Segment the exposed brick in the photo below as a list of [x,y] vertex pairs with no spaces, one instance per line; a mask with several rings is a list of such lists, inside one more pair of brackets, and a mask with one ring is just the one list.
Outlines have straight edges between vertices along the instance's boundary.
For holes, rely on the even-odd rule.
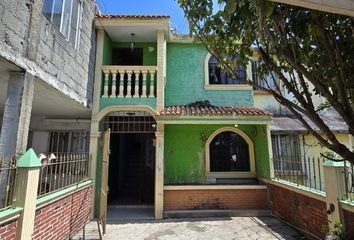
[[322,239],[325,238],[328,221],[327,223],[326,203],[317,199],[312,198],[306,195],[302,194],[271,184],[269,184],[268,187],[270,206],[274,214],[280,218],[306,232],[308,232]]
[[250,190],[244,189],[220,189],[207,190],[204,189],[200,190],[164,190],[164,210],[171,210],[194,209],[263,209],[267,208],[267,197],[265,189],[254,189]]
[[34,231],[32,235],[32,240],[39,239],[66,239],[75,234],[78,230],[82,228],[85,223],[90,219],[91,208],[92,192],[92,187],[88,187],[53,203],[43,208],[36,211],[35,224]]
[[10,240],[15,239],[16,232],[17,220],[10,222],[4,224],[0,226],[0,239],[3,240]]
[[343,210],[343,216],[345,224],[346,231],[348,239],[354,239],[354,212],[350,212],[346,210]]

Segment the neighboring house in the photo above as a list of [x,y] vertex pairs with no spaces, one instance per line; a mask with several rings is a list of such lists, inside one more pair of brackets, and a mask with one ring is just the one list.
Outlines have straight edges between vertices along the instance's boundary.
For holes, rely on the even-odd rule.
[[[88,153],[95,56],[96,32],[94,22],[97,7],[95,1],[73,0],[10,0],[0,2],[0,170],[0,183],[1,239],[66,239],[81,228],[90,218],[92,185],[88,177],[89,157]],[[18,160],[31,146],[35,152],[31,150],[22,158],[25,162]],[[40,158],[42,164],[34,157],[44,152]],[[26,173],[25,167],[32,167],[29,174]],[[48,219],[58,219],[53,221]]]
[[[250,86],[240,84],[239,80],[232,80],[217,67],[215,60],[201,44],[186,36],[174,35],[170,33],[170,20],[168,16],[112,15],[98,15],[96,19],[97,33],[96,70],[95,87],[91,131],[90,150],[93,158],[92,173],[96,183],[95,213],[104,222],[107,204],[153,204],[157,220],[174,211],[200,209],[267,209],[266,186],[262,184],[263,180],[270,177],[271,168],[270,155],[270,131],[271,113],[254,107],[253,90]],[[246,69],[236,67],[239,78],[245,77],[246,73],[251,74],[251,65]]]
[[[284,179],[319,190],[324,191],[324,178],[323,173],[322,164],[326,159],[322,156],[327,155],[334,156],[330,150],[320,144],[320,142],[283,106],[274,99],[272,95],[266,93],[261,91],[254,91],[254,101],[256,107],[272,112],[273,116],[271,126],[271,132],[272,150],[274,166],[274,172],[275,176]],[[334,133],[339,140],[350,149],[353,149],[353,141],[352,137],[348,132],[348,127],[335,111],[331,109],[327,109],[320,112],[320,116]],[[313,99],[316,108],[325,103],[325,99],[314,94]],[[294,99],[291,95],[287,93],[287,90],[279,84],[282,94],[289,99]],[[310,124],[315,130],[318,129],[312,122],[308,120]]]
[[13,1],[1,1],[0,6],[1,17],[0,40],[0,123],[1,130],[0,143],[0,156],[6,156],[15,155],[24,153],[27,147],[33,147],[36,153],[47,152],[88,152],[91,108],[92,102],[95,49],[96,39],[94,21],[96,10],[95,1],[67,0]]

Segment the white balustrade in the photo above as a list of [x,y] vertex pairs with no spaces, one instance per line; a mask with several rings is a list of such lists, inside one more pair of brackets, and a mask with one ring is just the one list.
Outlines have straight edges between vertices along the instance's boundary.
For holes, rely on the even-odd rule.
[[157,66],[103,66],[102,71],[104,75],[103,86],[103,92],[102,97],[105,98],[155,98],[155,85],[156,83],[155,78],[157,71]]

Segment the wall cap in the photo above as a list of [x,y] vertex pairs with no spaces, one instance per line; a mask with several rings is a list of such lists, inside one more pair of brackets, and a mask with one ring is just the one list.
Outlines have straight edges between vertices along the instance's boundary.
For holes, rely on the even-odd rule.
[[32,148],[30,148],[26,153],[19,158],[16,164],[17,168],[38,168],[42,167],[42,165],[40,161]]
[[16,208],[11,208],[5,209],[1,211],[0,212],[0,223],[1,225],[5,223],[9,222],[19,217],[19,216],[23,209],[22,207],[14,207]]
[[322,166],[329,167],[344,167],[344,161],[339,162],[330,160],[326,160],[322,165]]

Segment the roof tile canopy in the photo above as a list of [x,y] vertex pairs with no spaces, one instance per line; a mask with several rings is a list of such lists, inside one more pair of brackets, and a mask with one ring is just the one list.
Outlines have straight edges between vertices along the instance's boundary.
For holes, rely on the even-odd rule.
[[273,115],[271,113],[257,108],[251,107],[241,107],[237,106],[227,107],[205,106],[171,106],[163,109],[157,113],[157,116],[164,117],[190,117],[213,116],[237,117],[247,117],[251,116],[258,117],[265,117],[263,116],[269,117]]
[[101,18],[112,18],[129,19],[163,19],[167,18],[169,19],[171,17],[164,15],[125,15],[121,14],[111,15],[101,14],[97,14],[96,17]]

